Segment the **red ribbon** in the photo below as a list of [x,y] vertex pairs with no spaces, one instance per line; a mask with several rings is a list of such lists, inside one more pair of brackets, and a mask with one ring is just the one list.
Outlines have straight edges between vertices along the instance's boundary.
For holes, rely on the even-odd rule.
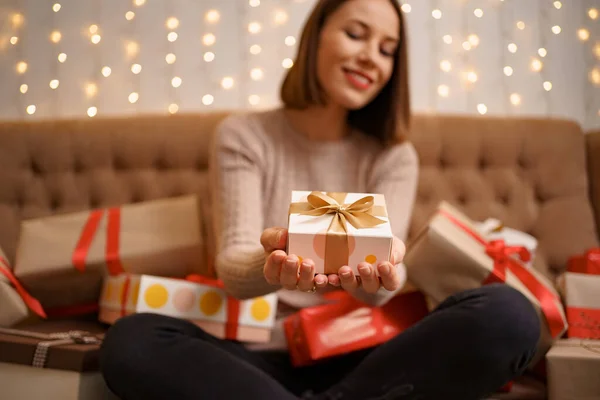
[[517,254],[524,257],[523,261],[527,261],[531,258],[526,249],[519,246],[506,246],[502,240],[496,240],[488,242],[477,233],[472,230],[465,224],[460,221],[451,214],[441,209],[440,214],[447,218],[456,225],[462,229],[486,248],[486,254],[490,256],[494,261],[493,272],[481,283],[484,285],[496,282],[502,283],[506,283],[506,271],[509,270],[518,280],[522,282],[538,301],[548,324],[552,337],[556,338],[560,335],[564,328],[563,318],[559,308],[560,300],[558,296],[544,285],[526,268],[517,261],[511,254]]
[[575,338],[594,339],[600,339],[600,309],[585,308],[577,307],[567,306],[567,317],[569,324],[567,336]]
[[[240,301],[232,296],[227,296],[227,319],[225,333],[225,339],[237,340],[239,323],[238,322],[240,314]],[[206,285],[224,290],[224,285],[221,280],[209,278],[198,274],[190,274],[185,279],[185,280],[200,284]]]
[[571,272],[588,274],[595,275],[600,275],[600,248],[589,249],[583,256],[575,256],[570,258],[568,262],[568,271]]
[[0,274],[4,275],[14,287],[18,294],[30,310],[31,310],[39,316],[43,318],[48,318],[40,302],[35,298],[29,294],[14,275],[9,267],[8,261],[2,257],[0,257]]
[[86,264],[86,259],[90,248],[99,226],[99,224],[105,212],[108,214],[107,233],[106,241],[105,258],[110,275],[118,275],[125,272],[121,262],[119,254],[120,232],[120,208],[115,207],[107,210],[94,210],[90,212],[72,256],[72,263],[75,268],[81,272],[85,272]]

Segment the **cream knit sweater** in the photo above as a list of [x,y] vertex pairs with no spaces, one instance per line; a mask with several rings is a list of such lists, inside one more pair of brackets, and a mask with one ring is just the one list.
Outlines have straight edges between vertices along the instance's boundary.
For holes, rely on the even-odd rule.
[[[272,110],[228,116],[217,128],[210,166],[210,175],[213,198],[214,223],[217,247],[216,272],[230,294],[241,299],[256,297],[277,291],[281,306],[273,339],[267,348],[285,348],[285,343],[280,324],[286,314],[300,308],[322,303],[320,294],[289,291],[267,283],[263,274],[265,255],[260,242],[261,234],[266,227],[287,227],[288,209],[292,190],[309,190],[376,193],[384,194],[393,233],[402,240],[405,240],[416,193],[418,173],[418,158],[414,148],[409,142],[384,149],[376,140],[356,131],[337,143],[312,141],[293,129],[281,108]],[[394,294],[383,289],[372,296],[361,291],[355,296],[370,304],[382,304]]]

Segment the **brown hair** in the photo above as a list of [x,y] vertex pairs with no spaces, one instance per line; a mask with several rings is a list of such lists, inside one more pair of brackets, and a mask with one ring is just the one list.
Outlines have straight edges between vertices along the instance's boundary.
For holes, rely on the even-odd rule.
[[[368,135],[375,137],[385,144],[400,143],[407,139],[410,123],[410,95],[409,91],[406,31],[403,14],[396,0],[390,0],[400,19],[399,45],[395,55],[394,68],[391,78],[375,99],[361,109],[349,111],[348,124]],[[319,43],[319,36],[326,19],[347,0],[319,0],[308,19],[301,36],[295,63],[286,75],[280,90],[281,99],[287,108],[304,109],[311,105],[326,105],[322,89],[318,82],[316,71],[317,50]]]

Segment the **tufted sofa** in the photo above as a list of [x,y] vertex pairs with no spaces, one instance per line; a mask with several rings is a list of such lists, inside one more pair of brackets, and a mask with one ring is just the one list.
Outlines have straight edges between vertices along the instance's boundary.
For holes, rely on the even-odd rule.
[[[418,196],[409,236],[413,236],[440,200],[448,200],[479,221],[492,216],[501,219],[508,226],[531,233],[539,239],[540,247],[535,267],[551,277],[563,270],[568,257],[598,244],[598,232],[596,226],[600,226],[600,132],[584,135],[575,122],[564,120],[433,115],[417,115],[414,120],[412,139],[420,156],[421,169]],[[212,131],[229,112],[216,112],[205,114],[180,114],[169,116],[146,116],[0,123],[0,246],[14,262],[20,223],[25,219],[192,193],[199,193],[203,207],[208,269],[212,259],[213,240],[210,234],[211,225],[207,167]]]

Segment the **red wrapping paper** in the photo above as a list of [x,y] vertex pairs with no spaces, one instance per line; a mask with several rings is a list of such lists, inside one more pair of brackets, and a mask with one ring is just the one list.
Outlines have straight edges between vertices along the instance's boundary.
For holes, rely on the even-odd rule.
[[397,295],[382,307],[371,307],[359,302],[346,293],[336,294],[334,303],[306,308],[287,318],[284,323],[284,328],[293,365],[298,366],[310,365],[320,360],[376,346],[384,343],[419,321],[429,313],[424,295],[419,291]]

